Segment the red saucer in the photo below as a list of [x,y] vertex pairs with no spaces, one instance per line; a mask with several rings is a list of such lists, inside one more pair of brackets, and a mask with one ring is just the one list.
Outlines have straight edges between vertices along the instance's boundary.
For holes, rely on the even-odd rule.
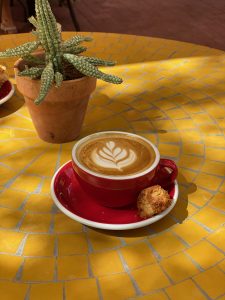
[[69,217],[86,225],[98,228],[120,230],[137,228],[142,227],[155,222],[162,218],[171,211],[177,201],[178,193],[178,186],[176,181],[172,184],[168,190],[169,195],[173,200],[169,208],[168,208],[160,214],[145,220],[139,217],[136,205],[123,208],[110,208],[102,206],[85,193],[79,184],[72,166],[72,162],[70,160],[56,172],[52,180],[51,187],[51,194],[54,201],[58,208]]
[[13,85],[12,84],[9,80],[8,80],[4,82],[0,88],[0,105],[4,103],[11,98],[14,93],[15,90]]

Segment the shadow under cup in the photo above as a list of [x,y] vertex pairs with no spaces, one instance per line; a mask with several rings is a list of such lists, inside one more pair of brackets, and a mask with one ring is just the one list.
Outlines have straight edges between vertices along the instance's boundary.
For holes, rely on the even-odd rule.
[[[77,179],[83,190],[84,190],[88,197],[98,202],[102,205],[108,207],[121,207],[130,205],[136,202],[139,193],[143,189],[156,184],[160,185],[166,190],[177,177],[177,169],[176,165],[172,160],[166,159],[160,159],[160,155],[158,150],[155,145],[154,145],[146,139],[134,134],[123,132],[114,132],[102,132],[90,135],[82,139],[73,147],[72,154],[72,164]],[[93,172],[80,163],[77,157],[77,151],[78,147],[88,140],[90,140],[106,133],[109,134],[125,134],[135,138],[142,139],[151,146],[155,153],[155,159],[151,166],[143,172],[138,173],[131,175],[118,176],[108,175]]]

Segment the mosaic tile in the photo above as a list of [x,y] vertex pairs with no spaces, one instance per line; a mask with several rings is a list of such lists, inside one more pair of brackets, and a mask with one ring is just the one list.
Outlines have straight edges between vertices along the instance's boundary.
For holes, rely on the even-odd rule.
[[11,299],[24,300],[28,290],[29,287],[30,286],[22,283],[17,283],[2,281],[4,282],[0,282],[1,295],[2,299],[9,300]]
[[57,263],[58,279],[61,280],[69,280],[79,278],[88,278],[88,264],[87,257],[84,255],[76,255],[72,256],[62,256],[57,258]]
[[[145,266],[132,271],[131,273],[136,282],[140,289],[143,293],[146,293],[166,287],[170,285],[170,282],[167,277],[162,270],[157,264],[153,264],[151,265]],[[154,276],[151,275],[154,274]]]
[[130,110],[126,112],[123,113],[123,117],[124,116],[126,120],[131,121],[136,121],[143,118],[143,114],[140,112],[136,110],[132,109],[133,110]]
[[66,299],[69,300],[74,300],[74,295],[76,295],[76,299],[79,300],[98,300],[99,298],[98,290],[97,286],[96,279],[92,278],[88,279],[80,279],[77,281],[69,281],[65,283],[65,291]]
[[219,190],[224,193],[225,193],[225,180],[220,187]]
[[169,296],[171,300],[180,300],[178,299],[189,300],[191,296],[191,298],[197,300],[203,300],[207,299],[201,292],[194,283],[190,280],[186,280],[182,282],[167,288],[166,291]]
[[115,102],[113,102],[109,104],[107,106],[108,110],[109,109],[113,111],[113,112],[120,113],[129,109],[131,107],[123,103]]
[[48,257],[44,257],[42,258],[25,258],[25,262],[23,267],[22,278],[23,281],[53,281],[54,278],[55,260],[53,257],[46,258]]
[[140,137],[141,136],[147,139],[151,142],[156,145],[157,143],[157,138],[155,133],[140,133]]
[[32,300],[39,300],[41,294],[42,299],[45,300],[53,299],[56,300],[62,300],[63,298],[63,287],[62,283],[40,283],[38,284],[32,284],[31,286],[29,299]]
[[166,217],[162,219],[157,222],[150,225],[149,228],[153,231],[158,233],[168,229],[169,228],[170,228],[176,224],[176,223],[171,217],[167,216]]
[[23,258],[19,256],[7,255],[0,254],[0,279],[9,280],[14,280],[19,269],[23,262]]
[[212,200],[209,202],[209,206],[225,211],[225,203],[224,198],[225,200],[225,195],[222,193],[217,193],[217,194],[213,196]]
[[23,212],[1,207],[0,210],[0,221],[1,219],[0,227],[4,228],[5,229],[14,229],[19,223],[23,215]]
[[186,250],[186,254],[187,253],[191,256],[193,260],[197,262],[202,268],[206,269],[214,265],[218,262],[222,260],[224,257],[224,255],[214,247],[206,241],[200,241],[199,243],[193,246],[190,249]]
[[42,155],[33,163],[26,169],[26,174],[33,174],[43,176],[53,176],[55,171],[56,171],[56,164],[58,156],[59,146],[57,145],[58,146],[54,146],[48,149],[48,151]]
[[176,109],[169,110],[166,112],[167,116],[168,116],[172,119],[180,119],[187,118],[188,116],[183,110],[179,108],[174,108]]
[[41,193],[48,194],[50,193],[50,187],[51,179],[45,178],[41,187]]
[[149,295],[141,296],[134,299],[141,300],[166,300],[168,299],[166,295],[162,292],[158,292],[153,294],[152,293]]
[[188,199],[193,203],[198,206],[202,206],[206,204],[212,197],[212,194],[209,192],[205,190],[200,188],[201,187],[196,187],[196,190],[192,190],[192,188],[191,187],[188,191]]
[[89,230],[88,233],[88,235],[89,239],[94,251],[96,251],[113,248],[117,248],[121,246],[121,242],[119,238],[115,237],[112,235],[106,235],[104,231]]
[[64,255],[81,254],[85,254],[88,252],[88,248],[85,234],[81,233],[77,234],[62,234],[58,235],[58,247],[59,255]]
[[170,215],[176,218],[179,222],[183,222],[188,216],[191,216],[199,210],[187,200],[187,197],[181,194],[180,197],[184,198],[183,199],[179,199],[178,203],[176,205],[171,212]]
[[3,252],[13,254],[13,253],[15,254],[18,248],[25,236],[25,234],[17,232],[6,230],[8,231],[0,231],[0,252]]
[[225,228],[224,226],[215,231],[211,234],[210,235],[207,239],[208,240],[212,243],[217,247],[223,251],[225,252],[225,245],[224,241],[225,233]]
[[16,176],[18,172],[5,166],[0,165],[0,186],[2,186],[7,183],[9,182],[9,180]]
[[5,189],[0,195],[0,205],[6,207],[14,209],[18,209],[24,201],[27,196],[27,193],[20,191],[16,191],[8,189]]
[[199,270],[195,265],[190,258],[188,258],[184,253],[180,253],[175,255],[174,255],[164,259],[160,262],[161,265],[165,271],[174,282],[178,282],[185,279],[189,278],[198,273],[199,273]]
[[[214,135],[216,136],[208,136],[204,138],[204,142],[207,147],[224,147],[224,136],[218,136]],[[214,158],[212,154],[212,159]]]
[[56,214],[54,217],[54,232],[59,233],[75,233],[82,232],[82,228],[83,228],[82,224],[75,221],[66,216],[67,215],[61,214]]
[[195,183],[199,186],[210,190],[215,191],[217,190],[222,181],[222,179],[218,177],[204,173],[200,173],[196,178]]
[[180,137],[179,133],[175,132],[167,132],[165,133],[159,134],[159,139],[161,143],[176,143],[176,144],[180,143],[181,138]]
[[127,244],[131,244],[135,242],[141,241],[146,239],[146,237],[149,233],[147,226],[142,228],[135,229],[131,231],[125,231],[121,232],[120,237],[121,235],[122,240]]
[[54,254],[55,242],[55,238],[53,235],[37,234],[29,234],[26,240],[26,242],[23,251],[23,255],[28,256],[53,256]]
[[196,172],[192,171],[193,170],[188,170],[181,167],[179,168],[178,177],[178,182],[183,183],[181,184],[185,184],[192,183],[194,179],[197,175]]
[[124,270],[123,266],[118,253],[115,251],[106,251],[108,252],[93,253],[89,255],[90,261],[94,275],[97,276],[107,275],[117,273],[123,272]]
[[169,232],[165,232],[161,234],[154,237],[152,237],[149,239],[150,243],[154,248],[162,257],[166,257],[180,251],[185,249],[185,246],[176,236]]
[[166,115],[160,110],[156,108],[151,108],[151,109],[144,112],[144,115],[150,119],[154,119],[152,120],[166,118]]
[[157,120],[152,120],[153,125],[156,129],[160,131],[162,130],[164,131],[168,131],[176,129],[175,125],[174,124],[171,120],[161,120],[155,121]]
[[204,156],[205,151],[204,146],[203,144],[200,144],[188,142],[184,141],[186,142],[183,142],[182,152],[185,154],[189,154],[193,155]]
[[32,176],[27,174],[23,174],[19,176],[18,176],[14,182],[10,185],[10,188],[15,189],[21,191],[29,192],[33,192],[37,189],[41,182],[41,178],[37,176]]
[[136,121],[131,123],[136,133],[141,132],[149,131],[153,130],[153,128],[150,122],[148,121]]
[[208,231],[206,231],[203,227],[196,223],[191,220],[188,220],[177,226],[172,228],[173,233],[174,232],[187,243],[190,245],[191,245],[197,242],[208,235],[209,235]]
[[[181,136],[182,141],[183,141],[185,153],[189,148],[189,151],[196,145],[192,143],[197,143],[201,142],[203,138],[201,134],[196,130],[180,130],[179,132]],[[199,154],[199,150],[198,150],[196,152],[192,152],[189,154]],[[195,150],[195,148],[193,149]]]
[[174,122],[178,130],[189,130],[193,129],[192,130],[196,128],[196,126],[192,120],[190,119],[184,119],[182,120],[174,120]]
[[215,229],[225,222],[225,215],[209,207],[206,207],[201,210],[201,211],[194,215],[194,219],[195,219],[205,225],[211,229]]
[[223,149],[219,149],[206,147],[206,158],[210,160],[214,160],[218,161],[225,162],[224,151]]
[[158,149],[159,149],[160,154],[163,156],[169,156],[174,158],[178,156],[179,156],[179,152],[180,150],[179,146],[175,145],[165,144],[160,144]]
[[20,227],[20,230],[27,232],[48,232],[50,227],[51,219],[52,219],[51,215],[47,214],[39,214],[33,213],[29,213],[25,215],[25,216]]
[[225,284],[224,286],[225,278],[225,274],[216,267],[207,270],[197,275],[193,278],[196,283],[204,290],[211,299],[214,299],[218,297],[223,295],[225,292]]
[[219,268],[224,271],[222,272],[225,272],[225,260],[224,260],[218,264]]
[[51,213],[53,204],[52,201],[51,197],[47,195],[37,194],[33,194],[29,196],[24,207],[24,210],[29,212],[46,213]]
[[5,164],[7,166],[14,169],[19,171],[23,169],[41,154],[45,149],[35,149],[36,148],[32,149],[32,151],[29,149],[22,150],[18,152],[12,153],[9,155],[0,159],[0,162]]
[[116,299],[120,300],[127,299],[133,296],[135,296],[135,291],[131,281],[128,275],[124,273],[120,274],[116,274],[108,276],[105,276],[99,277],[99,282],[102,294],[105,300],[106,299],[112,300]]
[[203,162],[203,158],[199,157],[195,157],[190,155],[181,155],[179,162],[179,166],[186,168],[189,168],[197,171],[198,170],[201,168]]
[[135,244],[126,246],[121,249],[121,252],[127,264],[130,269],[133,269],[156,262],[156,259],[152,252],[152,251],[149,246],[145,243],[142,242],[142,243]]

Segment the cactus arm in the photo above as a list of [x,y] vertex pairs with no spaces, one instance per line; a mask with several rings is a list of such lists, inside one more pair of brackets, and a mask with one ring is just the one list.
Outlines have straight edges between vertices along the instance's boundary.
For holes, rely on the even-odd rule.
[[83,46],[78,46],[76,47],[72,47],[62,48],[63,53],[78,54],[79,54],[87,50],[87,48]]
[[65,54],[64,53],[63,58],[75,67],[78,71],[87,76],[93,77],[104,80],[104,81],[109,82],[116,84],[118,84],[122,83],[122,79],[116,76],[108,74],[106,74],[97,69],[97,68],[88,62],[85,58],[77,56],[70,54]]
[[36,28],[38,28],[38,24],[37,21],[34,16],[30,16],[32,17],[28,18],[28,21]]
[[69,52],[69,53],[74,54],[79,54],[86,51],[87,49],[87,48],[83,46],[78,46],[80,47],[77,47],[73,49],[70,51]]
[[2,52],[0,52],[0,57],[4,57],[19,56],[25,56],[29,54],[35,50],[37,49],[40,44],[38,41],[33,41],[35,42],[29,42],[19,46],[12,49],[8,49]]
[[18,73],[18,76],[24,76],[29,77],[33,79],[35,79],[41,76],[44,69],[42,68],[32,67],[28,69],[26,69]]
[[55,79],[56,87],[60,87],[62,83],[63,79],[63,75],[61,73],[57,72],[55,74]]
[[41,43],[46,53],[50,53],[52,56],[53,54],[51,50],[52,50],[52,45],[49,45],[48,39],[49,41],[50,37],[50,34],[47,29],[48,29],[48,25],[46,22],[46,20],[44,14],[44,9],[42,6],[42,0],[36,0],[35,3],[35,8],[37,21],[39,25],[39,27],[38,32]]
[[42,45],[45,50],[45,51],[50,55],[46,56],[47,60],[51,60],[53,63],[54,69],[57,71],[61,71],[62,61],[61,57],[62,55],[60,47],[61,42],[61,38],[60,33],[57,26],[56,20],[51,10],[51,8],[48,1],[46,0],[36,0],[35,5],[36,12],[38,25],[38,31]]
[[68,40],[63,42],[62,47],[65,48],[78,46],[81,42],[86,41],[86,42],[91,41],[92,41],[92,38],[90,37],[85,37],[77,35],[78,36],[75,36]]
[[52,85],[54,78],[54,73],[53,64],[50,62],[45,68],[42,73],[41,78],[41,84],[39,96],[35,99],[34,103],[38,105],[39,104],[43,101],[48,92]]
[[114,66],[115,64],[115,62],[113,61],[108,61],[101,59],[93,57],[84,57],[83,55],[83,58],[93,65],[96,66]]
[[32,17],[28,18],[28,21],[34,26],[36,30],[32,30],[31,33],[38,38],[38,25],[37,21],[34,16],[30,16]]

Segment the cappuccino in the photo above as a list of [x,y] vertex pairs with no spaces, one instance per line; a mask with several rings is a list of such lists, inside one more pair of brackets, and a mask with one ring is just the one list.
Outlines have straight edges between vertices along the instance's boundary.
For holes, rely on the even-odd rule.
[[127,134],[121,133],[112,133],[108,132],[108,133],[93,137],[80,144],[76,152],[76,156],[79,163],[88,169],[96,173],[114,176],[123,176],[137,174],[142,172],[149,168],[154,163],[156,156],[154,149],[143,139]]

